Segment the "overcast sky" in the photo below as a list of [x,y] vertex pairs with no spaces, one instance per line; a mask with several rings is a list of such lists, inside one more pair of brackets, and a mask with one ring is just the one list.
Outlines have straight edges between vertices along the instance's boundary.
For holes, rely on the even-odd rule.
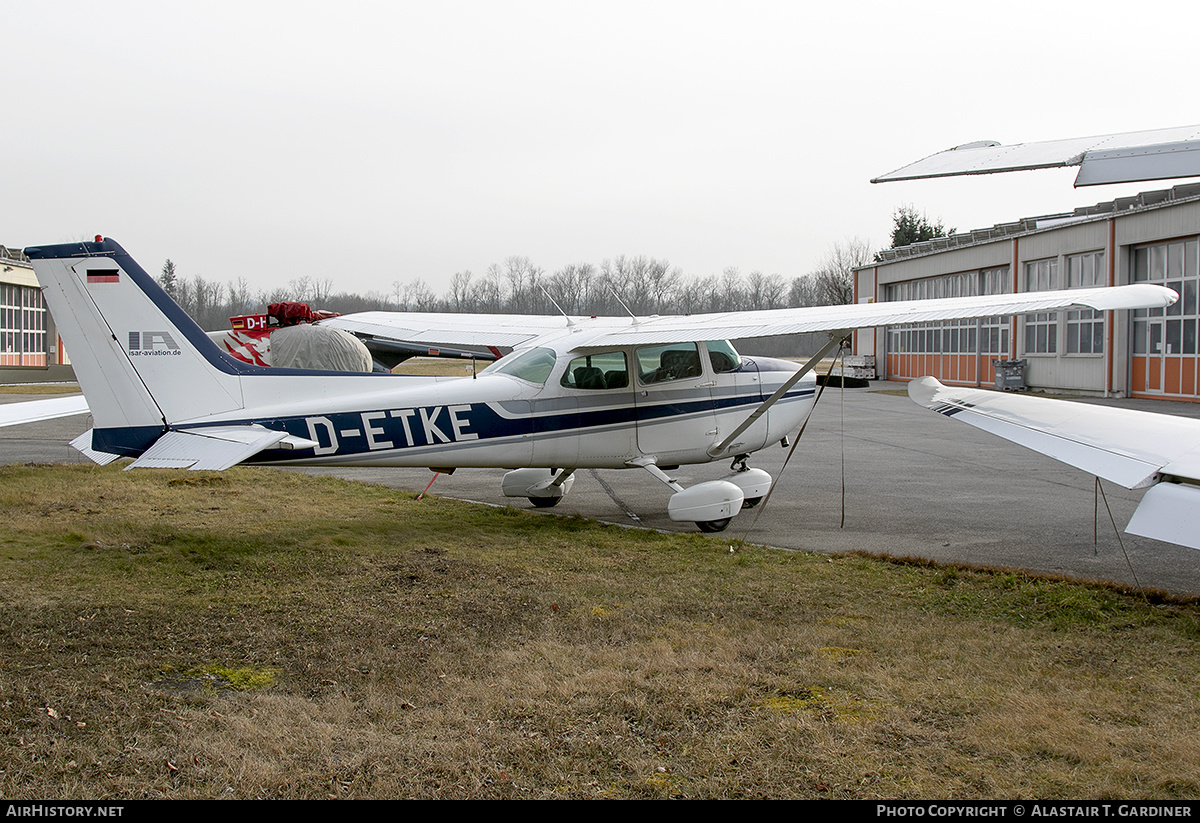
[[18,247],[110,235],[155,275],[169,256],[182,274],[273,288],[298,277],[334,278],[336,290],[388,292],[393,282],[422,278],[440,293],[448,276],[522,254],[546,270],[623,255],[663,257],[692,277],[732,267],[790,278],[815,269],[834,242],[855,236],[885,246],[896,206],[907,203],[961,230],[1072,208],[1171,183],[1072,189],[1073,170],[871,185],[869,179],[955,144],[987,138],[1010,143],[1196,124],[1193,39],[1200,13],[1194,3],[948,2],[445,2],[125,2],[0,0],[5,31],[0,57],[4,110],[0,243]]

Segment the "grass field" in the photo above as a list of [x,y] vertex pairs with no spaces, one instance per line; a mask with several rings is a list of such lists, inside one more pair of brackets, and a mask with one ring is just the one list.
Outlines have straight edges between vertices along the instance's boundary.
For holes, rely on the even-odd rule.
[[0,394],[13,395],[39,395],[70,394],[79,392],[79,385],[72,383],[59,383],[55,384],[20,384],[0,385]]
[[324,797],[655,798],[678,797],[898,798],[1193,798],[1200,793],[1199,610],[1197,605],[1009,573],[784,552],[694,535],[668,535],[413,495],[296,473],[241,468],[220,474],[121,470],[86,466],[11,466],[0,471],[0,796],[11,798],[319,798]]

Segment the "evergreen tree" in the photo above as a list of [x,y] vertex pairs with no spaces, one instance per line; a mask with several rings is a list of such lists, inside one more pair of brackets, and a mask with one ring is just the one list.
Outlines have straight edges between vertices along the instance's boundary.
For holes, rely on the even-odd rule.
[[931,223],[923,213],[919,214],[913,205],[899,206],[893,214],[893,229],[891,235],[891,249],[953,234],[955,229],[946,230],[941,222]]
[[166,292],[174,299],[178,296],[178,281],[174,264],[172,260],[167,259],[164,264],[159,279],[159,283]]

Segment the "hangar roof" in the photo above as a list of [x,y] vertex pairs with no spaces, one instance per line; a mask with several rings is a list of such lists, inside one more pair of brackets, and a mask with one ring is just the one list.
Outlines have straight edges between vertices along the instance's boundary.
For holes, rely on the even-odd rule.
[[1119,213],[1128,213],[1174,205],[1184,201],[1200,199],[1200,183],[1191,183],[1166,189],[1144,192],[1137,195],[1077,208],[1073,211],[1025,218],[984,228],[972,230],[896,248],[880,250],[876,262],[858,268],[868,268],[873,265],[994,241],[1003,238],[1047,230],[1064,224],[1106,218]]

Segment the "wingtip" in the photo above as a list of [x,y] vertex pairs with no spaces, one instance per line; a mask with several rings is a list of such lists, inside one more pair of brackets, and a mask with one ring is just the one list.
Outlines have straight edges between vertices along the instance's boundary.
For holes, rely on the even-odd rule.
[[930,409],[934,401],[935,394],[944,387],[935,377],[927,376],[910,381],[907,388],[910,399],[917,404]]

